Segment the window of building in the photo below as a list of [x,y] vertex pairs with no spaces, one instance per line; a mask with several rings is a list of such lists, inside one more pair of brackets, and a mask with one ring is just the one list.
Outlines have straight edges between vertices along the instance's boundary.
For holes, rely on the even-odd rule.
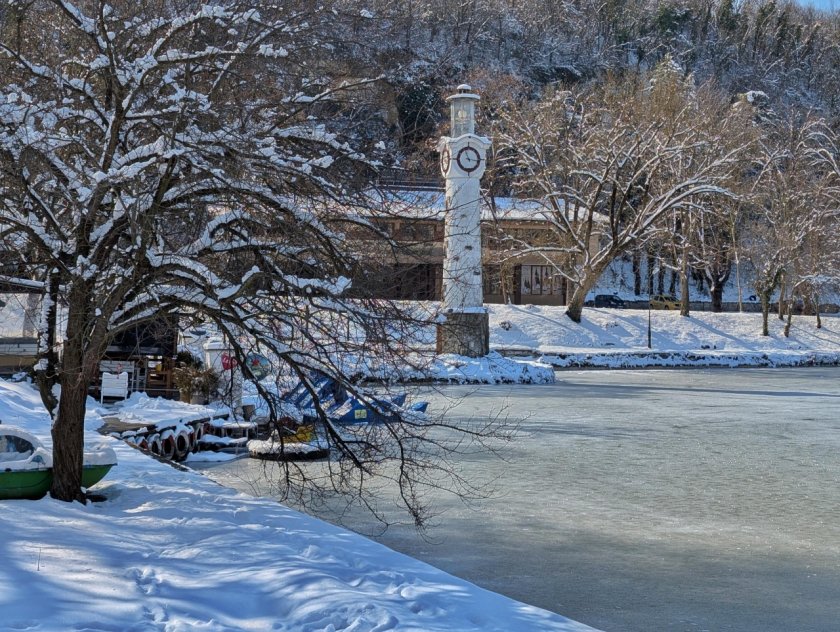
[[486,295],[502,295],[501,282],[501,267],[497,265],[489,265],[483,267],[483,293]]
[[434,225],[428,222],[404,222],[401,226],[401,238],[410,241],[426,242],[433,241],[435,237]]
[[390,221],[379,219],[374,219],[372,222],[373,226],[379,230],[389,235],[392,235],[395,223]]
[[562,276],[556,274],[552,266],[536,265],[521,265],[521,281],[520,290],[522,295],[558,295],[562,296],[565,290]]

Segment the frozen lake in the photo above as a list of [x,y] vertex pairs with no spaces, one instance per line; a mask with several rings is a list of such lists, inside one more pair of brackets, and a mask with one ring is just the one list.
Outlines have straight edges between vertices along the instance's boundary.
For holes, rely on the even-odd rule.
[[[424,542],[410,527],[392,527],[376,540],[480,585],[608,631],[835,631],[840,627],[840,369],[790,369],[561,372],[552,386],[448,387],[442,390],[449,397],[467,396],[448,414],[451,419],[480,417],[503,409],[522,417],[520,437],[506,450],[506,461],[478,454],[461,461],[465,473],[498,478],[499,493],[470,507],[443,495],[434,500],[442,514]],[[247,459],[208,468],[207,473],[223,483],[250,493],[270,493],[270,486],[259,481],[263,463]],[[343,522],[365,534],[373,528],[366,517],[350,515]],[[445,406],[441,396],[432,396],[432,409]]]

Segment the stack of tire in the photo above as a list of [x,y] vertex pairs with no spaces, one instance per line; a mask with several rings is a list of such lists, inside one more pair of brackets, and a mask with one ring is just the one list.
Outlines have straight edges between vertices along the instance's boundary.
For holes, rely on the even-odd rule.
[[190,453],[197,450],[199,441],[205,434],[204,423],[198,422],[193,424],[181,424],[161,430],[151,426],[144,431],[133,431],[122,436],[125,441],[153,454],[169,460],[180,462],[185,460]]

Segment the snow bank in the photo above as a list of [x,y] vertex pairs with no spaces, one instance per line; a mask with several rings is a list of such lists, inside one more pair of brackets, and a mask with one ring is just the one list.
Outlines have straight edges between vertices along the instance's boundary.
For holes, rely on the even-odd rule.
[[145,393],[133,392],[128,398],[113,405],[112,409],[97,408],[100,414],[106,415],[116,413],[123,422],[130,423],[141,423],[154,424],[160,429],[200,420],[208,420],[214,416],[229,414],[230,410],[222,405],[203,406],[159,398],[150,398]]
[[414,375],[415,379],[429,379],[441,382],[466,383],[521,383],[544,384],[554,382],[554,372],[552,367],[542,362],[508,358],[492,351],[487,357],[473,358],[450,354],[437,356],[425,370]]

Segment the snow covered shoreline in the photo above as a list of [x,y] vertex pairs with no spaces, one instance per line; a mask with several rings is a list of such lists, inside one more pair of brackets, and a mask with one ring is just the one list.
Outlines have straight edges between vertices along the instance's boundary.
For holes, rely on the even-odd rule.
[[588,352],[547,355],[539,356],[537,361],[553,366],[556,370],[569,369],[633,369],[656,368],[738,368],[760,367],[764,368],[785,367],[840,366],[840,352],[777,352],[773,353],[759,352],[669,351],[618,351],[597,353]]
[[770,336],[760,336],[761,315],[757,313],[724,313],[696,312],[687,319],[672,311],[654,311],[650,313],[651,348],[647,348],[648,314],[646,310],[601,309],[586,308],[582,323],[575,323],[565,316],[564,307],[496,305],[490,308],[491,330],[491,348],[503,355],[550,365],[556,369],[662,368],[835,366],[840,364],[840,317],[835,315],[823,316],[821,329],[817,329],[815,316],[795,316],[789,338],[783,335],[784,323],[774,316],[770,320]]
[[[434,327],[426,327],[418,344],[424,350],[412,363],[422,368],[400,370],[398,381],[420,383],[551,383],[554,370],[581,369],[705,368],[840,366],[840,315],[824,315],[819,330],[814,316],[794,316],[789,338],[783,335],[785,323],[772,314],[769,322],[770,336],[761,336],[761,313],[732,313],[694,312],[687,318],[674,311],[585,308],[582,323],[575,323],[566,316],[564,306],[506,305],[487,305],[490,318],[490,354],[482,359],[448,355],[435,356],[433,351]],[[381,379],[386,376],[378,370],[368,368],[360,373]],[[649,324],[651,345],[647,346]]]

